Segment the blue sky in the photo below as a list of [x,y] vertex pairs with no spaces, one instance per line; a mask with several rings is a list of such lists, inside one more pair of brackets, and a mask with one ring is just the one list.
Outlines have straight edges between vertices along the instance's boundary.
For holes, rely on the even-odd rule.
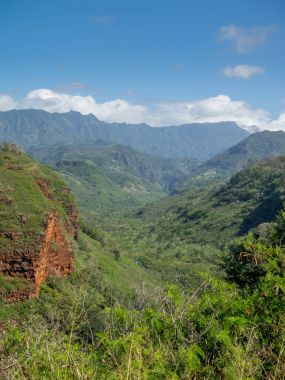
[[[195,114],[189,121],[199,119],[196,101],[215,98],[221,94],[230,98],[226,103],[231,107],[232,102],[241,101],[253,111],[262,110],[265,114],[257,116],[257,123],[278,118],[285,110],[285,0],[175,0],[145,0],[141,1],[131,0],[79,0],[9,0],[0,4],[0,33],[1,53],[0,68],[1,72],[0,93],[14,102],[18,108],[30,106],[48,108],[40,93],[34,93],[33,102],[26,100],[27,94],[36,89],[50,89],[54,94],[81,95],[83,100],[88,95],[98,104],[105,105],[97,113],[108,121],[115,121],[116,115],[108,118],[106,111],[109,102],[121,99],[127,103],[116,103],[115,107],[122,107],[118,121],[124,121],[123,112],[129,113],[128,104],[137,106],[144,115],[133,119],[127,116],[125,121],[150,121],[155,116],[158,124],[179,123],[179,108],[185,113],[185,104],[195,105]],[[175,116],[161,117],[168,104],[172,109],[176,104]],[[76,98],[68,98],[70,103],[75,104]],[[187,121],[187,117],[182,115],[181,122]],[[62,110],[58,107],[53,110]]]

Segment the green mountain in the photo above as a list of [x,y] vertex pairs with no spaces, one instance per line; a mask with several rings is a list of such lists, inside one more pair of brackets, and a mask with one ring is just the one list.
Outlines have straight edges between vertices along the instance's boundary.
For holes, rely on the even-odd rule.
[[64,146],[58,145],[41,149],[32,149],[31,154],[42,162],[47,163],[60,172],[77,197],[82,214],[89,220],[97,223],[105,221],[109,224],[109,217],[113,219],[116,213],[125,213],[165,196],[167,192],[171,190],[175,183],[185,177],[192,167],[197,163],[186,159],[182,161],[155,157],[137,152],[130,148],[120,145],[112,145],[99,141],[95,143],[73,146]]
[[[49,276],[70,274],[74,271],[78,272],[93,268],[106,286],[112,289],[114,295],[117,291],[118,296],[127,298],[148,290],[158,285],[157,280],[129,258],[121,254],[114,240],[110,235],[94,227],[91,216],[100,219],[100,206],[103,214],[108,212],[108,205],[112,207],[112,202],[121,202],[120,207],[130,207],[126,202],[138,204],[133,200],[130,201],[123,191],[119,192],[119,188],[100,173],[98,168],[92,162],[78,161],[75,166],[76,170],[68,176],[73,186],[77,189],[76,172],[80,183],[78,192],[82,211],[86,211],[86,222],[78,221],[78,212],[74,196],[61,177],[50,168],[35,161],[13,145],[4,145],[0,149],[0,323],[1,321],[1,298],[11,301],[36,297]],[[98,200],[92,205],[92,198]],[[137,202],[141,205],[140,194]],[[85,199],[89,200],[84,209]],[[92,210],[89,218],[88,209]],[[110,210],[109,223],[112,214]]]
[[236,236],[242,235],[262,223],[271,221],[282,206],[285,199],[285,156],[266,160],[254,165],[250,165],[229,179],[225,184],[201,191],[193,193],[187,190],[153,204],[145,209],[141,216],[149,221],[156,217],[155,224],[160,231],[165,231],[165,237],[170,236],[186,241],[200,243],[209,243],[222,246],[227,241]]
[[162,199],[143,208],[126,223],[113,226],[113,236],[121,236],[122,246],[130,251],[133,257],[145,267],[160,273],[167,279],[171,278],[188,286],[196,282],[199,271],[215,271],[219,258],[219,254],[226,244],[236,237],[241,236],[263,223],[270,223],[285,201],[285,157],[277,157],[247,167],[232,177],[224,184],[201,190],[190,189]]
[[197,168],[192,171],[191,178],[186,182],[191,183],[202,184],[205,182],[218,181],[242,170],[245,166],[267,158],[284,155],[285,153],[285,133],[281,131],[272,132],[268,131],[262,131],[264,132],[255,133],[249,136],[242,141],[207,161]]
[[[36,162],[12,145],[5,145],[0,151],[0,293],[0,371],[2,379],[48,379],[109,378],[198,379],[233,378],[282,378],[284,371],[284,298],[285,290],[284,251],[285,211],[275,220],[285,198],[285,157],[272,158],[246,167],[224,184],[198,190],[191,188],[166,197],[168,177],[179,181],[194,163],[186,161],[159,160],[156,164],[152,157],[139,154],[126,147],[101,143],[80,147],[60,146],[34,151],[40,158],[54,166],[70,184],[76,193],[82,217],[78,234],[76,206],[72,195],[62,179],[50,168]],[[229,243],[228,253],[220,250]],[[239,240],[233,243],[232,238],[239,236]]]
[[[144,244],[139,247],[140,255],[129,257],[124,251],[122,256],[115,240],[84,223],[79,231],[75,264],[76,271],[68,276],[58,276],[62,261],[49,273],[38,297],[15,303],[0,302],[0,371],[2,379],[57,379],[199,379],[283,379],[285,369],[284,341],[285,285],[284,252],[285,210],[275,219],[273,212],[280,207],[285,195],[284,179],[285,157],[280,157],[250,166],[234,176],[225,185],[199,193],[184,192],[152,205],[141,211],[133,218],[137,223],[131,227],[131,220],[124,219],[130,230],[120,225],[128,235],[132,228],[144,227],[132,242],[135,248],[145,238]],[[63,181],[47,167],[38,164],[12,146],[6,146],[0,151],[1,191],[0,225],[6,241],[0,257],[12,257],[10,264],[19,271],[26,270],[31,263],[40,269],[66,255],[67,245],[59,249],[57,237],[61,241],[70,228],[73,200]],[[225,244],[225,238],[241,234],[260,223],[275,221],[232,243],[219,269],[224,274],[219,278],[215,276],[215,267],[209,259],[216,253],[214,248],[219,238]],[[26,287],[26,276],[16,278],[14,271],[12,276],[0,275],[1,296]],[[44,259],[39,266],[37,259],[43,255],[34,251],[34,245],[45,231],[49,242],[45,249]],[[207,264],[208,272],[193,290],[188,282],[199,267],[203,270]],[[184,285],[183,290],[173,284],[164,288],[164,278]],[[57,224],[46,219],[47,214],[58,214]],[[26,244],[33,248],[25,251],[20,248]],[[51,234],[51,225],[58,227]],[[117,221],[110,216],[110,224]],[[150,252],[154,244],[157,252]],[[202,246],[192,243],[199,240]],[[180,250],[182,242],[186,251]],[[26,259],[15,262],[18,257]]]
[[46,148],[35,148],[30,150],[31,155],[41,162],[47,163],[59,169],[65,166],[72,165],[72,161],[78,160],[91,162],[97,165],[106,177],[120,187],[130,189],[137,185],[154,188],[164,191],[172,191],[175,187],[176,183],[183,181],[188,175],[191,170],[199,165],[198,161],[187,159],[181,160],[176,159],[163,158],[139,152],[127,146],[111,144],[100,140],[93,143],[72,145],[57,145]]
[[[192,187],[166,197],[165,178],[171,178],[170,183],[182,180],[187,172],[192,171],[196,162],[162,159],[139,153],[127,147],[119,145],[111,145],[100,141],[96,143],[80,146],[56,146],[46,149],[32,151],[34,156],[44,162],[48,162],[61,173],[76,195],[80,206],[82,216],[85,222],[103,230],[112,237],[123,254],[166,282],[173,281],[193,286],[200,282],[199,272],[216,271],[221,251],[225,244],[235,237],[240,236],[262,223],[271,221],[273,217],[282,206],[284,196],[282,188],[284,181],[284,161],[279,158],[248,167],[233,177],[225,184],[196,189]],[[254,137],[267,134],[262,133],[251,136]]]
[[83,144],[101,139],[111,143],[127,145],[141,152],[159,156],[174,158],[189,158],[201,160],[208,159],[241,141],[248,136],[247,132],[232,122],[214,123],[190,124],[174,127],[153,128],[145,124],[133,125],[122,123],[113,123],[109,124],[98,120],[95,116],[91,115],[84,116],[77,112],[61,113],[50,113],[40,110],[13,110],[6,112],[0,112],[0,141],[16,143],[26,150],[36,147],[44,147],[56,144]]

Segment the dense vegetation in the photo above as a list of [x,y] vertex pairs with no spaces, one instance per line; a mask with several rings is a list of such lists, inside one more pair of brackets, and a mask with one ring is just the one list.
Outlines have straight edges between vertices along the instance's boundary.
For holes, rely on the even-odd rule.
[[[23,251],[24,246],[31,247],[38,235],[44,233],[47,217],[52,210],[56,210],[59,216],[62,220],[63,225],[67,223],[66,216],[68,205],[75,202],[74,196],[67,187],[65,182],[53,171],[47,167],[37,163],[14,146],[4,144],[0,149],[0,167],[1,171],[0,184],[0,246],[2,250],[6,247],[16,249],[18,245]],[[13,239],[6,239],[1,233],[10,232],[17,234],[17,238]]]
[[46,148],[34,148],[29,151],[33,157],[40,161],[51,165],[60,170],[65,166],[74,161],[90,161],[98,166],[105,176],[111,181],[122,188],[126,189],[140,185],[150,191],[154,189],[154,185],[159,191],[171,191],[175,189],[177,183],[182,183],[187,177],[191,171],[199,165],[199,161],[187,159],[173,159],[154,156],[136,151],[129,147],[122,145],[114,145],[100,140],[93,143],[82,145],[57,145]]
[[191,188],[146,206],[135,213],[131,213],[126,217],[117,218],[116,222],[105,227],[117,241],[123,252],[125,252],[143,267],[158,274],[166,281],[171,280],[187,287],[192,286],[197,286],[201,280],[198,272],[215,272],[219,274],[219,263],[223,256],[223,250],[230,241],[236,237],[241,236],[263,223],[270,223],[282,205],[285,199],[285,161],[283,157],[268,160],[255,165],[249,166],[234,176],[224,184],[197,191]]
[[111,145],[102,141],[86,145],[70,146],[57,145],[44,149],[34,148],[31,153],[37,159],[50,165],[63,175],[64,179],[72,189],[80,203],[81,215],[86,221],[94,223],[99,227],[111,225],[115,222],[115,215],[119,215],[134,212],[139,208],[166,195],[179,183],[183,182],[190,170],[197,165],[197,161],[187,160],[176,160],[157,157],[137,152],[128,147],[117,145]]
[[[156,160],[150,156],[140,154],[126,147],[110,145],[100,142],[87,146],[70,147],[56,146],[50,150],[35,150],[34,154],[41,160],[48,162],[61,172],[77,196],[81,211],[81,215],[84,220],[111,235],[115,241],[122,256],[126,256],[164,281],[176,282],[187,287],[196,286],[201,282],[199,272],[214,272],[219,275],[218,263],[223,255],[222,248],[233,238],[244,234],[261,223],[270,222],[281,207],[284,200],[284,159],[278,158],[248,167],[222,185],[210,186],[198,190],[192,186],[166,197],[164,184],[161,179],[170,178],[172,184],[179,184],[184,173],[192,170],[194,164],[190,161]],[[182,173],[176,176],[177,181],[173,181],[175,171]],[[130,189],[137,190],[130,193]]]
[[125,299],[111,292],[94,266],[94,261],[89,261],[79,268],[77,275],[67,280],[51,280],[44,288],[38,300],[7,308],[1,308],[1,313],[13,315],[12,321],[6,320],[0,346],[1,378],[6,379],[88,379],[97,378],[120,379],[247,379],[260,379],[265,378],[282,379],[284,374],[285,314],[284,242],[285,226],[285,212],[281,212],[275,225],[259,236],[252,234],[232,245],[230,253],[225,260],[226,279],[219,280],[206,276],[201,286],[191,295],[184,294],[175,285],[158,292],[155,300],[149,300],[142,295],[139,299]]
[[[0,297],[8,295],[20,289],[27,292],[33,288],[32,278],[33,278],[32,264],[34,259],[39,256],[41,242],[43,241],[48,221],[51,214],[55,215],[63,238],[67,240],[72,252],[74,224],[71,218],[71,212],[76,209],[74,196],[60,176],[47,167],[36,162],[19,150],[16,146],[5,144],[0,149],[0,265],[2,274],[0,280]],[[23,278],[11,277],[16,273],[22,273]],[[58,246],[53,242],[53,250],[59,250]],[[33,253],[34,258],[30,257]]]
[[198,191],[187,189],[179,193],[146,207],[137,216],[144,219],[149,223],[154,222],[150,229],[156,233],[164,239],[173,238],[195,243],[217,243],[222,246],[230,239],[237,235],[242,235],[263,222],[270,222],[285,200],[285,157],[279,157],[260,162],[255,165],[250,165],[221,185]]
[[[0,379],[20,379],[191,379],[283,379],[285,370],[285,298],[284,260],[285,211],[281,211],[285,196],[285,157],[279,157],[248,166],[225,182],[198,189],[196,185],[167,195],[196,164],[191,161],[162,159],[139,153],[126,147],[98,142],[75,146],[56,145],[47,150],[33,147],[33,154],[54,167],[66,180],[77,196],[81,217],[76,259],[76,272],[65,278],[51,276],[43,287],[39,298],[12,304],[0,302]],[[25,216],[36,215],[42,229],[42,219],[50,206],[49,200],[42,201],[38,187],[29,187],[29,178],[48,178],[52,189],[60,199],[58,206],[60,212],[66,195],[64,183],[51,169],[37,163],[22,153],[7,147],[1,150],[1,205],[0,226],[4,226],[3,214],[13,228],[19,225],[18,214],[32,230],[34,218]],[[18,181],[23,180],[23,192],[16,197],[9,208],[7,189],[12,189],[14,173],[18,173]],[[12,290],[27,285],[20,279],[9,281],[0,275],[0,289]]]
[[271,157],[280,156],[285,154],[285,133],[281,131],[272,132],[268,131],[262,131],[264,132],[255,133],[247,137],[236,145],[231,147],[225,151],[210,159],[195,169],[190,174],[187,182],[190,184],[203,185],[211,183],[214,181],[219,181],[236,173],[248,165]]
[[[112,156],[116,149],[112,147],[105,148],[99,145],[92,145],[89,151],[84,152],[84,148],[75,150],[71,147],[55,147],[49,151],[35,151],[33,155],[52,165],[56,170],[60,172],[80,201],[80,206],[82,211],[82,216],[86,221],[94,223],[100,221],[101,226],[104,220],[106,224],[110,224],[110,217],[112,221],[116,213],[124,213],[128,210],[135,210],[149,202],[157,200],[166,194],[162,185],[157,182],[152,182],[138,172],[131,166],[123,162],[117,160],[117,156]],[[116,150],[120,152],[121,148]]]
[[175,127],[169,127],[153,128],[145,124],[134,125],[122,123],[107,123],[100,121],[93,115],[82,115],[78,112],[58,113],[50,113],[40,110],[13,110],[6,112],[0,112],[0,142],[7,141],[18,144],[27,150],[34,147],[44,147],[56,144],[79,144],[93,142],[99,139],[113,143],[127,145],[139,151],[159,156],[174,158],[189,158],[201,160],[205,160],[223,151],[248,136],[248,132],[231,122],[191,124]]

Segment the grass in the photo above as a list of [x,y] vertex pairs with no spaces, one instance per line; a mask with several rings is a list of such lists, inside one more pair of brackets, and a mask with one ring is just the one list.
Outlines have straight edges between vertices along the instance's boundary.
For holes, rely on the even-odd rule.
[[103,279],[112,291],[115,291],[119,298],[137,295],[146,295],[154,292],[155,290],[161,283],[160,279],[156,277],[150,272],[144,269],[124,254],[122,254],[118,260],[114,254],[115,249],[114,242],[109,242],[106,247],[102,246],[99,242],[91,238],[82,232],[79,233],[79,253],[76,258],[76,266],[78,270],[86,266],[86,263],[90,262],[90,265],[96,265]]
[[[66,278],[50,277],[44,286],[38,299],[12,305],[0,304],[0,372],[3,379],[45,378],[50,379],[116,378],[127,379],[151,378],[156,379],[221,378],[284,378],[284,268],[282,264],[284,257],[284,211],[267,238],[252,234],[233,245],[227,264],[227,281],[203,276],[203,284],[198,288],[200,271],[216,272],[220,248],[225,242],[262,222],[272,221],[274,213],[284,199],[285,159],[276,159],[247,168],[224,185],[197,193],[189,190],[135,211],[132,206],[109,214],[109,223],[97,217],[97,225],[88,218],[90,211],[96,215],[96,206],[79,198],[84,218],[79,235],[75,272]],[[0,282],[3,289],[11,290],[25,284],[19,279],[8,279],[2,276]],[[169,281],[184,285],[182,293],[176,285],[160,291],[160,299],[154,299],[157,287],[166,285]],[[31,163],[26,169],[33,177],[38,167]],[[61,180],[55,179],[53,193],[62,189]],[[60,205],[64,211],[64,204],[59,193]]]
[[33,284],[32,282],[24,278],[15,277],[0,275],[0,295],[4,296],[17,290],[26,290],[32,289],[34,285]]
[[[0,206],[0,251],[3,249],[19,249],[31,246],[35,248],[38,244],[37,238],[44,233],[46,222],[51,210],[56,210],[59,216],[62,220],[62,224],[67,223],[66,208],[70,203],[74,203],[74,199],[62,179],[51,170],[44,166],[39,164],[21,152],[8,151],[8,148],[0,150],[0,169],[1,173],[0,182],[0,197],[1,201]],[[37,183],[39,179],[46,183],[46,195]],[[9,233],[13,235],[6,236],[3,235]]]

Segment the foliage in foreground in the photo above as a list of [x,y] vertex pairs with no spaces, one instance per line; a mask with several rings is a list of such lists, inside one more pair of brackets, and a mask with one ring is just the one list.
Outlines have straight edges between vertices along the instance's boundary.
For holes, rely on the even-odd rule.
[[[1,378],[6,379],[158,379],[283,379],[285,371],[285,241],[285,212],[282,211],[274,227],[267,227],[265,232],[252,234],[234,244],[225,266],[227,277],[225,281],[205,277],[203,284],[191,296],[181,293],[178,287],[173,286],[157,295],[156,303],[145,300],[135,301],[132,306],[113,301],[110,308],[107,303],[96,309],[90,307],[90,292],[84,297],[84,282],[75,283],[67,303],[62,303],[61,289],[55,287],[45,291],[46,301],[40,305],[40,300],[34,306],[34,320],[27,320],[22,325],[16,324],[5,329],[0,344]],[[55,314],[49,313],[49,301],[52,305]],[[67,317],[56,318],[59,312]],[[104,303],[99,296],[98,301]]]

